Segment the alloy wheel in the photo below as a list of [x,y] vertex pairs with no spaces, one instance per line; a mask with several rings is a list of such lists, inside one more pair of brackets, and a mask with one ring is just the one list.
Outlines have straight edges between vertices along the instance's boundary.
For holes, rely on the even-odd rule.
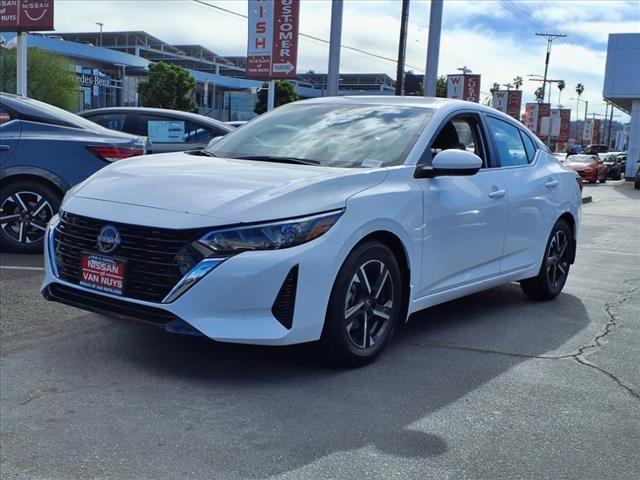
[[0,228],[10,239],[21,244],[29,244],[41,241],[44,237],[47,224],[54,214],[53,209],[47,199],[41,195],[37,193],[29,191],[16,192],[5,198],[0,208]]
[[546,262],[547,274],[547,279],[551,288],[555,290],[563,285],[568,273],[570,261],[569,254],[570,256],[569,240],[565,232],[558,230],[554,234],[549,245]]
[[345,327],[349,339],[357,349],[366,349],[373,346],[382,339],[390,326],[392,317],[394,290],[393,279],[387,266],[381,260],[370,260],[360,266],[354,275],[348,287],[345,303],[344,313]]

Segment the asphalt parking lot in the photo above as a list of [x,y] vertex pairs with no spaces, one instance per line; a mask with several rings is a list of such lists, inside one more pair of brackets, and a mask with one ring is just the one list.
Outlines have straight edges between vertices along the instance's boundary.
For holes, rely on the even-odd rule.
[[508,285],[427,310],[414,316],[376,363],[356,370],[336,370],[319,364],[301,348],[275,349],[218,344],[201,338],[172,335],[152,328],[45,302],[39,293],[41,257],[2,254],[0,273],[1,478],[6,479],[156,479],[315,478],[526,479],[640,479],[640,192],[621,182],[609,182],[584,188],[594,201],[584,206],[578,256],[563,294],[551,303],[528,302],[517,285]]

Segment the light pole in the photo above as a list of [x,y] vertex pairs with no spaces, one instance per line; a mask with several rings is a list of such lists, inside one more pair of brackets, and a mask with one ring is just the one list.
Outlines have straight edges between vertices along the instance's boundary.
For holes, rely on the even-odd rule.
[[[576,123],[579,119],[579,116],[578,118],[579,112],[578,113],[580,101],[581,103],[582,101],[585,105],[585,114],[584,118],[586,123],[588,108],[588,101],[578,98],[573,97],[568,100],[576,100],[577,104],[576,115]],[[578,130],[577,123],[576,125],[576,136],[580,135],[579,131]],[[581,135],[580,138],[580,144],[583,145],[583,139]]]
[[438,64],[439,60],[440,40],[441,29],[443,9],[443,0],[431,0],[428,37],[427,55],[425,73],[423,81],[423,96],[428,97],[435,97],[437,92]]
[[101,22],[95,22],[95,24],[99,26],[100,30],[99,35],[99,46],[103,47],[103,28],[104,24]]
[[540,33],[536,33],[536,36],[542,36],[547,38],[547,46],[545,62],[545,67],[543,85],[542,98],[544,102],[544,96],[547,78],[548,69],[552,44],[553,40],[558,38],[562,38],[568,36],[565,34],[558,34]]

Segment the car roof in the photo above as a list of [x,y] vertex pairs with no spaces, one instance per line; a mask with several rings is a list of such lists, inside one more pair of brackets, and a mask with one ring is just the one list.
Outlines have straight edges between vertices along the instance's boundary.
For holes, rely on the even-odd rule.
[[411,96],[375,95],[362,95],[359,96],[322,97],[298,101],[297,104],[332,104],[355,105],[373,105],[408,106],[436,110],[442,115],[446,115],[457,110],[462,110],[482,112],[498,117],[515,124],[522,128],[527,128],[512,117],[491,107],[468,101],[453,99],[434,97]]
[[186,120],[191,120],[195,122],[206,123],[231,130],[233,130],[223,122],[217,120],[206,116],[190,112],[176,110],[145,107],[107,107],[103,108],[87,110],[80,113],[81,117],[92,114],[115,113],[130,112],[164,116],[169,116]]

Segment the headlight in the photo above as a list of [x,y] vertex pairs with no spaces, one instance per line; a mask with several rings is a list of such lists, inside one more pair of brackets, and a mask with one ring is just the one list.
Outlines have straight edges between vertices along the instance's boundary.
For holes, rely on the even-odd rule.
[[232,254],[247,251],[281,249],[296,246],[310,241],[321,236],[329,230],[343,214],[343,210],[339,210],[307,217],[272,223],[248,226],[210,232],[201,239],[200,243],[219,254]]

